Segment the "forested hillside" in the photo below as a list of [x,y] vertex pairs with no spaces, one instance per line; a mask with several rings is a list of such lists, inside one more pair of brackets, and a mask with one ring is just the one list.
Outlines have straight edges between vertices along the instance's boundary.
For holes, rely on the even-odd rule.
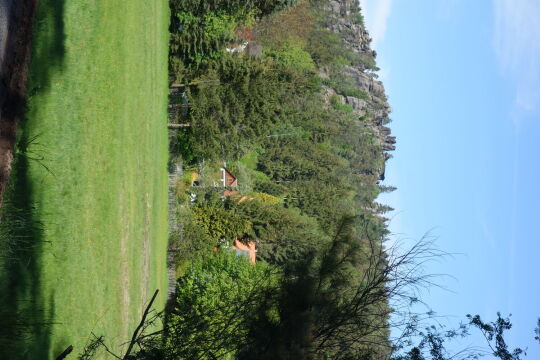
[[[172,1],[170,69],[171,92],[169,110],[172,161],[179,177],[176,189],[179,205],[170,245],[178,278],[177,291],[168,320],[170,328],[167,350],[174,358],[305,359],[382,358],[390,354],[387,296],[384,270],[387,265],[382,245],[388,233],[385,213],[392,209],[376,201],[378,194],[395,189],[381,184],[387,160],[395,142],[388,127],[390,110],[382,83],[377,80],[376,53],[369,48],[370,40],[359,8],[355,0],[313,1]],[[242,253],[242,245],[257,247],[255,267],[230,252]]]

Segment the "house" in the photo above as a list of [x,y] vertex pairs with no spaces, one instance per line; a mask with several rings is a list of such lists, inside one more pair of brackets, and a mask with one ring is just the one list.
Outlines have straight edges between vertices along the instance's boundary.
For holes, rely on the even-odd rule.
[[238,183],[237,179],[230,171],[223,167],[223,168],[220,169],[221,173],[221,182],[223,187],[238,187]]
[[[222,196],[229,196],[233,195],[238,194],[238,179],[225,167],[226,163],[224,162],[222,167],[218,170],[220,171],[215,170],[211,172],[210,181],[205,180],[203,184],[203,167],[201,166],[198,171],[191,172],[190,177],[190,182],[192,187],[204,187],[206,186],[222,188],[223,190]],[[191,193],[191,202],[195,202],[196,195]]]
[[224,167],[220,169],[221,173],[221,186],[225,188],[223,195],[228,196],[233,195],[238,193],[238,190],[236,190],[238,187],[238,181],[236,177],[228,170]]
[[256,245],[255,241],[249,241],[246,243],[244,243],[239,239],[238,238],[234,240],[234,244],[230,249],[234,251],[235,251],[238,256],[244,256],[248,257],[251,264],[255,264],[256,262]]
[[[212,173],[210,177],[211,181],[209,185],[206,180],[204,185],[209,186],[227,188],[238,188],[238,180],[226,167],[226,162],[220,169],[214,173]],[[190,178],[191,186],[203,186],[203,182],[202,167],[197,171],[192,171],[190,174]]]
[[245,53],[250,56],[258,57],[262,55],[262,46],[257,42],[256,37],[256,32],[254,28],[248,27],[240,27],[235,30],[235,36],[238,42],[232,44],[224,50],[230,53]]
[[249,44],[249,42],[247,41],[245,41],[239,44],[233,44],[229,47],[225,49],[227,52],[232,53],[240,53],[244,52],[244,51]]

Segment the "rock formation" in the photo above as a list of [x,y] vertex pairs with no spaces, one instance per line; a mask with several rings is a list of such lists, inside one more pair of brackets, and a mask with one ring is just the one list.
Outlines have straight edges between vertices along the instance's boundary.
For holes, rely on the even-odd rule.
[[[351,79],[354,87],[367,94],[366,98],[360,98],[352,96],[338,95],[335,90],[328,86],[323,89],[329,103],[331,96],[338,96],[343,104],[349,105],[358,116],[363,125],[373,133],[377,142],[385,152],[384,161],[391,157],[387,152],[395,150],[396,138],[391,135],[391,130],[386,125],[391,121],[389,117],[391,110],[387,100],[383,83],[377,80],[375,61],[376,52],[370,48],[371,39],[363,24],[356,0],[330,0],[326,8],[334,15],[327,28],[336,33],[347,47],[361,59],[366,60],[361,63],[353,66],[346,66],[341,70],[342,74]],[[319,74],[323,78],[329,78],[329,71],[322,69]],[[384,164],[377,175],[380,180],[384,180]]]

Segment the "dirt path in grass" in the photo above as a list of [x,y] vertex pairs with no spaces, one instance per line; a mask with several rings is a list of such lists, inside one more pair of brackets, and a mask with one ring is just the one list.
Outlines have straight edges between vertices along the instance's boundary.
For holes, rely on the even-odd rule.
[[128,252],[130,231],[130,225],[128,213],[126,206],[126,198],[123,190],[120,195],[120,214],[122,214],[122,218],[121,223],[123,227],[122,230],[122,234],[120,240],[120,284],[121,296],[120,300],[122,308],[122,314],[121,312],[123,326],[121,335],[123,339],[128,339],[129,331],[130,305],[130,291],[129,256]]
[[[141,300],[141,304],[147,305],[145,304],[149,299],[149,289],[150,267],[150,220],[152,209],[148,193],[145,193],[145,201],[144,224],[144,234],[142,246],[142,272],[140,286]],[[140,314],[142,316],[143,309],[141,307]]]
[[31,47],[32,28],[37,0],[0,0],[0,207],[2,203],[4,193],[8,183],[15,144],[17,127],[22,111],[26,94],[27,73]]
[[[132,316],[136,316],[136,320],[140,319],[149,297],[150,265],[150,257],[151,253],[150,244],[150,225],[152,207],[150,201],[149,195],[147,192],[144,197],[144,225],[142,242],[140,243],[141,249],[141,270],[139,286],[140,299],[131,299],[130,294],[132,283],[130,275],[130,266],[129,247],[130,238],[132,231],[126,206],[126,195],[122,191],[120,194],[120,213],[123,214],[121,222],[122,226],[122,235],[120,239],[120,274],[119,278],[120,286],[120,300],[122,307],[121,318],[122,316],[123,329],[122,338],[128,339],[128,337],[134,329],[130,329],[130,320]],[[140,307],[138,309],[136,314],[131,314],[131,302],[139,300]]]

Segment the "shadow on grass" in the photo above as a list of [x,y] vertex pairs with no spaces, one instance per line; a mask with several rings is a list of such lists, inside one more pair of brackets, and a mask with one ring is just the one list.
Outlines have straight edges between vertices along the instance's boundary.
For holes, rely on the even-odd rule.
[[[54,321],[54,301],[50,298],[46,298],[42,291],[42,271],[40,261],[44,246],[49,246],[43,242],[43,228],[33,203],[32,182],[28,176],[29,162],[34,160],[25,152],[29,142],[25,119],[20,122],[19,140],[8,187],[5,192],[0,222],[0,359],[30,359],[35,360],[48,359],[51,345],[51,326]],[[62,70],[65,54],[64,9],[65,0],[40,0],[37,8],[29,76],[29,96],[36,95],[40,90],[49,86],[52,74]],[[21,111],[25,99],[21,99],[14,111]]]
[[47,304],[41,291],[40,266],[40,258],[44,244],[42,240],[42,227],[39,220],[35,218],[35,212],[31,201],[32,185],[27,176],[28,166],[28,159],[23,155],[19,155],[14,162],[10,185],[6,193],[0,226],[0,263],[1,267],[0,288],[0,359],[47,359],[49,347],[49,333],[50,325],[53,320],[53,309]]
[[49,87],[52,75],[57,72],[61,72],[64,63],[65,53],[65,43],[66,37],[64,20],[65,4],[66,0],[40,0],[37,7],[32,50],[32,58],[30,63],[29,86],[29,95],[34,95],[41,90]]

